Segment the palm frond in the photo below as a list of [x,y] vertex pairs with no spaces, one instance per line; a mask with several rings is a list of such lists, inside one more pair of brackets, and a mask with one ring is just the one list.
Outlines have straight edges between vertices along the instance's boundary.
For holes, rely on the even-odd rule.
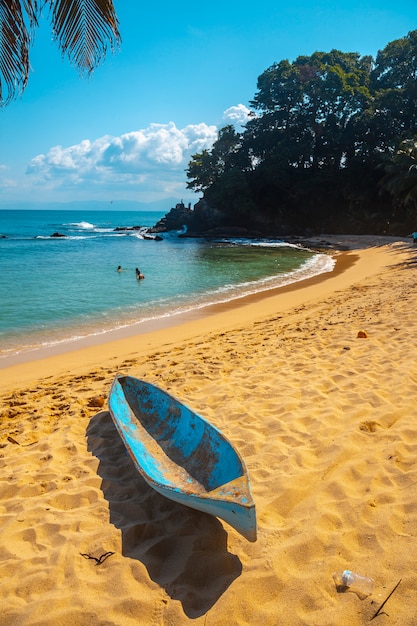
[[119,46],[121,40],[118,28],[118,23],[112,0],[48,0],[51,7],[51,18],[53,31],[63,55],[67,56],[72,64],[78,68],[81,74],[89,74],[104,60],[109,46],[112,51]]
[[[0,0],[0,106],[8,104],[24,91],[28,80],[29,70],[29,47],[31,39],[22,9],[22,3],[18,0]],[[29,26],[34,27],[37,23],[36,17],[37,3],[29,0],[24,0],[26,15],[29,19]]]
[[67,56],[72,64],[78,67],[81,74],[90,74],[104,59],[109,48],[113,51],[121,42],[117,19],[112,0],[0,0],[0,108],[8,104],[25,90],[28,80],[30,67],[29,58],[29,49],[34,36],[34,30],[38,25],[38,19],[44,7],[49,7],[53,32],[63,55]]
[[33,28],[38,26],[38,17],[40,10],[38,4],[38,0],[23,0],[23,6],[26,13],[29,19],[30,27]]

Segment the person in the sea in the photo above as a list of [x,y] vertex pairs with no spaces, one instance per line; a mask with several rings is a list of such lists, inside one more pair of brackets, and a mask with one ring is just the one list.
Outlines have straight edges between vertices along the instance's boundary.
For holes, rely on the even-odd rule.
[[117,269],[117,272],[121,272],[122,270],[122,268],[120,264]]
[[145,278],[145,277],[140,271],[137,267],[136,269],[136,276],[137,280],[140,280]]
[[409,236],[413,238],[413,243],[416,244],[417,244],[417,231],[415,231]]

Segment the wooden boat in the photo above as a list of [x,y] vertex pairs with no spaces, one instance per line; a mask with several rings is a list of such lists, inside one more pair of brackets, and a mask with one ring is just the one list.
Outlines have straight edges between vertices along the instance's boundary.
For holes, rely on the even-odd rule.
[[136,467],[147,483],[165,497],[192,508],[217,516],[228,523],[250,541],[256,541],[256,513],[245,464],[242,458],[232,445],[220,431],[175,398],[155,385],[129,376],[116,376],[109,395],[109,410],[116,427]]

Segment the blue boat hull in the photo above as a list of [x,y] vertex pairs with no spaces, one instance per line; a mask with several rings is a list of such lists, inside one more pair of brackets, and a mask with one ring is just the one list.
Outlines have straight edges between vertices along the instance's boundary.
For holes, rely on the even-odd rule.
[[109,396],[109,410],[118,431],[136,467],[147,483],[162,495],[174,501],[223,519],[250,541],[256,541],[256,512],[245,464],[241,456],[221,432],[172,396],[155,385],[129,376],[117,376],[114,381]]

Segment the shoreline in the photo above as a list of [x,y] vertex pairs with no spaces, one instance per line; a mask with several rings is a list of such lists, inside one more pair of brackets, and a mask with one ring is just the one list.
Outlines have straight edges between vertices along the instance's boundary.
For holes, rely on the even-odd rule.
[[[132,355],[195,337],[203,333],[229,328],[263,317],[288,310],[312,298],[321,297],[381,269],[388,261],[381,253],[385,246],[394,244],[410,246],[409,241],[388,237],[350,237],[325,235],[317,239],[317,245],[335,245],[333,252],[336,263],[332,272],[324,273],[280,287],[251,294],[222,303],[214,304],[187,312],[107,332],[101,335],[91,336],[76,341],[38,349],[33,352],[26,352],[0,359],[0,392],[8,386],[36,380],[38,376],[50,376],[68,369],[88,367],[100,362],[104,363],[116,355]],[[314,240],[309,239],[309,245],[314,244]]]
[[[417,484],[415,387],[417,374],[413,337],[417,329],[415,302],[417,279],[417,250],[408,242],[363,245],[337,255],[338,270],[322,280],[234,308],[171,328],[3,369],[0,388],[0,512],[2,524],[0,547],[4,584],[1,588],[2,624],[85,626],[106,620],[115,626],[133,626],[138,623],[207,626],[232,622],[238,626],[261,623],[276,626],[278,613],[285,616],[287,626],[348,624],[358,626],[368,623],[401,578],[401,583],[385,605],[391,626],[413,626],[416,602],[413,550],[417,528],[416,489]],[[106,396],[116,373],[127,373],[161,386],[220,429],[235,444],[247,466],[257,513],[258,539],[252,544],[219,519],[170,502],[143,483],[123,445],[106,407]],[[351,592],[339,593],[332,574],[347,568],[376,580],[373,594],[363,599]]]
[[409,239],[386,236],[368,236],[322,235],[314,238],[299,238],[289,243],[295,243],[333,257],[337,262],[331,272],[325,272],[291,283],[241,296],[222,302],[209,304],[189,310],[131,324],[125,327],[107,330],[97,335],[90,335],[73,340],[69,339],[54,345],[26,350],[0,358],[0,370],[27,362],[32,362],[78,350],[119,340],[155,332],[214,315],[220,312],[242,307],[249,303],[254,303],[286,291],[302,289],[306,286],[320,282],[343,271],[345,266],[340,264],[343,253],[352,254],[356,250],[361,250],[399,243],[410,244]]
[[[262,280],[250,282],[248,286],[241,284],[232,288],[231,293],[209,292],[203,297],[199,297],[187,304],[178,305],[178,309],[171,303],[171,310],[154,314],[148,318],[143,311],[138,310],[136,320],[123,321],[123,316],[108,323],[108,328],[102,327],[102,321],[91,321],[88,327],[73,328],[71,337],[65,328],[53,330],[51,334],[45,329],[42,336],[34,339],[34,345],[30,345],[31,341],[19,348],[9,340],[9,346],[0,351],[0,370],[16,364],[39,360],[48,357],[75,351],[82,348],[101,344],[120,339],[142,335],[159,330],[177,326],[186,322],[212,315],[226,308],[240,307],[245,304],[247,298],[261,299],[277,292],[283,287],[295,283],[301,283],[309,278],[326,274],[333,271],[334,255],[327,250],[310,251],[314,259],[320,258],[320,261],[315,260],[313,266],[306,269],[302,266],[286,275],[286,274],[269,277],[273,286]],[[298,248],[291,243],[287,245]],[[21,336],[25,337],[24,330]]]
[[[250,302],[254,302],[269,298],[286,290],[301,289],[309,284],[309,278],[303,278],[292,283],[270,288],[239,296],[233,297],[229,300],[211,303],[188,310],[175,312],[152,319],[140,320],[130,323],[125,326],[112,328],[73,338],[61,338],[55,343],[33,347],[24,347],[18,351],[7,354],[8,350],[0,356],[0,370],[6,369],[13,366],[36,361],[123,339],[144,335],[157,331],[172,328],[196,320],[211,316],[223,311],[239,308]],[[289,241],[290,245],[297,244],[316,252],[327,255],[334,259],[343,252],[359,249],[387,245],[395,241],[400,241],[400,238],[381,236],[348,236],[322,235],[314,238],[298,238],[293,241]],[[325,271],[310,278],[314,280],[324,280],[340,269],[334,268],[331,272]],[[404,237],[402,241],[409,243]]]
[[[98,334],[93,334],[73,340],[69,339],[53,345],[24,350],[15,354],[0,357],[0,370],[16,365],[36,361],[77,351],[86,348],[106,344],[125,339],[137,337],[172,328],[191,322],[205,319],[223,312],[230,311],[244,307],[248,304],[256,303],[279,294],[304,288],[310,284],[315,284],[335,274],[336,268],[336,262],[335,267],[329,272],[323,272],[319,274],[276,287],[264,289],[253,293],[231,298],[225,301],[198,306],[185,311],[177,312],[152,319],[129,324],[125,326],[104,331]],[[336,273],[342,272],[346,266],[354,262],[353,256],[351,261],[339,259],[339,266]]]

